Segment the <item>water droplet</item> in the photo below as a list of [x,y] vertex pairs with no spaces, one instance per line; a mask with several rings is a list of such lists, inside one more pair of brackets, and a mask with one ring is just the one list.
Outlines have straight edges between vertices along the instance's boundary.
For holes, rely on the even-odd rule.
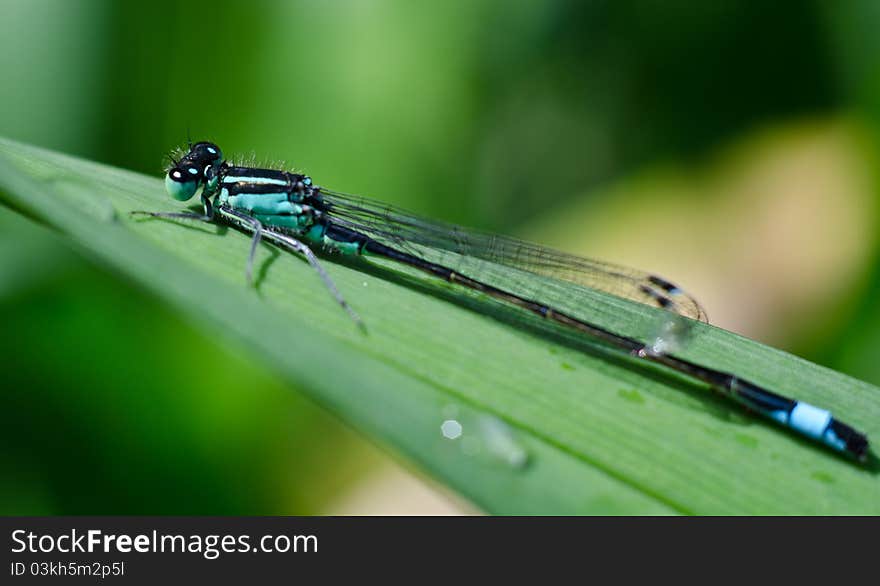
[[656,355],[670,354],[681,350],[686,344],[690,335],[691,326],[687,319],[682,316],[668,312],[664,312],[650,333],[649,340],[644,349],[645,353]]
[[811,473],[811,477],[823,483],[830,484],[834,483],[834,477],[833,475],[823,471],[815,471]]
[[517,439],[511,427],[498,418],[485,416],[480,419],[479,426],[482,443],[485,447],[488,454],[493,457],[514,468],[522,468],[528,463],[529,455],[525,448]]
[[105,205],[102,206],[100,220],[106,222],[117,222],[119,218],[118,214],[114,206],[108,201]]
[[735,439],[741,444],[748,447],[753,448],[757,447],[759,443],[757,439],[749,435],[741,433],[735,434]]
[[119,218],[116,210],[111,201],[105,198],[98,198],[95,200],[90,201],[87,205],[94,218],[99,221],[108,223],[117,222]]
[[457,440],[456,445],[463,456],[479,459],[491,464],[500,463],[507,467],[518,469],[525,467],[529,461],[529,453],[518,438],[513,428],[496,416],[472,414],[468,409],[462,409],[457,404],[446,404],[442,410],[443,420],[440,426],[441,436],[447,440]]
[[456,419],[447,419],[441,425],[441,431],[444,437],[451,440],[455,440],[462,436],[463,430],[462,426]]
[[630,402],[638,404],[644,404],[645,400],[643,396],[635,389],[619,389],[618,392],[618,396]]

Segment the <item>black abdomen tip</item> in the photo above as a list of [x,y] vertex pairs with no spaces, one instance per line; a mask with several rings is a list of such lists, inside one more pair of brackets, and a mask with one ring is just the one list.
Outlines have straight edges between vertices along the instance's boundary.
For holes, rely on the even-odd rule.
[[847,451],[854,455],[859,461],[864,461],[867,459],[869,444],[868,438],[863,434],[851,427],[832,418],[829,427],[836,436],[845,442]]

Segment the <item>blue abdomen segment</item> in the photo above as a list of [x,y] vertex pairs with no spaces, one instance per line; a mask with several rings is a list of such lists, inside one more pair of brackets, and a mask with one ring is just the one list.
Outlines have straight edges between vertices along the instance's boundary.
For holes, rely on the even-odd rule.
[[317,222],[309,230],[303,233],[303,239],[313,245],[320,246],[325,250],[327,250],[348,256],[361,255],[365,237],[355,232],[336,226],[331,223]]
[[821,438],[830,423],[832,416],[830,412],[803,402],[798,402],[792,411],[789,416],[789,425],[806,435],[817,439]]
[[861,458],[867,448],[867,441],[863,436],[851,428],[834,419],[829,411],[806,403],[780,396],[760,388],[749,382],[741,379],[734,379],[731,384],[731,389],[734,393],[734,397],[752,409],[762,413],[775,421],[808,437],[839,451],[848,451]]
[[793,429],[806,436],[819,441],[837,450],[846,450],[847,442],[836,434],[832,424],[834,420],[831,412],[804,402],[798,402],[790,411],[776,411],[768,413],[771,418]]
[[803,402],[799,402],[789,415],[789,425],[806,436],[816,439],[830,446],[841,450],[846,447],[846,442],[837,436],[831,426],[833,419],[832,414],[828,411]]

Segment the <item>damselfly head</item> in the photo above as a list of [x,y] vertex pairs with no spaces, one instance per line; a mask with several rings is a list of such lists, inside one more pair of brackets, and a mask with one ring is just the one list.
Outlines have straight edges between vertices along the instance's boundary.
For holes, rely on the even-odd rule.
[[186,156],[212,163],[219,162],[223,159],[222,153],[219,147],[214,143],[202,141],[191,145],[189,152]]
[[209,142],[198,142],[190,146],[188,152],[177,161],[167,172],[165,179],[166,190],[175,200],[186,201],[195,195],[198,189],[216,180],[219,169],[223,162],[222,152],[218,146]]

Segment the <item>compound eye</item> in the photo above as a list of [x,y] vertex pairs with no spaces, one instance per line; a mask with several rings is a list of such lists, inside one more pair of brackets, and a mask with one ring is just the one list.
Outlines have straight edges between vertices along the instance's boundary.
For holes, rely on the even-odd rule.
[[[177,168],[171,169],[166,176],[165,181],[166,192],[178,201],[186,201],[193,197],[199,186],[198,173],[197,169],[191,167],[185,169]],[[195,176],[190,173],[191,170],[196,170]]]

